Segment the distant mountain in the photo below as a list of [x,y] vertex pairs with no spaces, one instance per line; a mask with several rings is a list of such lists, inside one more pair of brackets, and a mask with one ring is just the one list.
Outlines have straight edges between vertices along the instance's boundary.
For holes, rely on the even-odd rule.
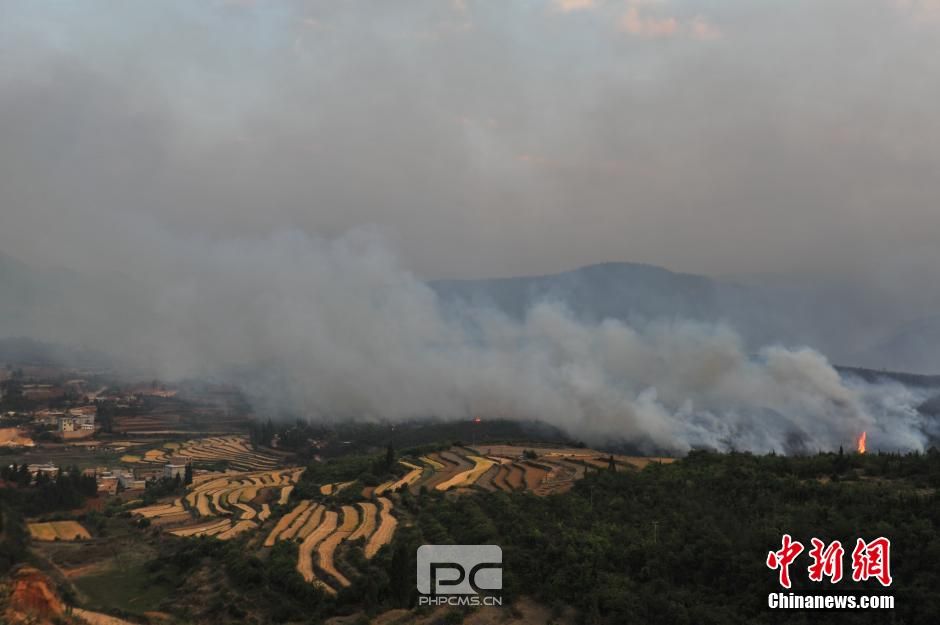
[[433,281],[431,285],[448,307],[471,303],[491,306],[520,319],[533,304],[544,301],[563,303],[579,319],[594,321],[611,318],[634,324],[660,319],[685,319],[706,322],[725,322],[738,331],[752,349],[767,344],[807,345],[820,350],[833,361],[847,365],[925,373],[940,373],[940,317],[897,329],[881,309],[865,306],[871,295],[845,285],[786,283],[746,284],[671,271],[655,266],[626,263],[604,263],[557,274],[499,279]]
[[492,305],[516,317],[521,317],[535,303],[546,300],[563,303],[579,317],[592,320],[615,318],[628,320],[678,316],[707,320],[719,320],[743,306],[753,305],[754,295],[749,289],[719,282],[703,276],[675,273],[656,266],[626,263],[604,263],[552,275],[476,280],[447,280],[431,282],[432,286],[446,302]]
[[[635,325],[654,320],[692,320],[712,323],[724,322],[738,331],[752,350],[771,343],[814,346],[838,364],[921,373],[940,373],[940,316],[899,327],[895,319],[900,310],[864,289],[841,284],[808,284],[802,281],[755,280],[748,284],[673,271],[651,265],[611,262],[555,274],[479,280],[442,280],[429,282],[446,308],[470,304],[491,306],[519,319],[535,304],[543,301],[560,302],[581,320],[594,322],[611,317]],[[0,253],[0,337],[27,337],[100,349],[100,342],[112,336],[132,336],[140,330],[141,320],[153,318],[152,297],[127,277],[117,273],[89,276],[66,269],[49,269],[32,267]]]
[[890,381],[897,382],[911,388],[932,389],[940,388],[940,375],[929,375],[908,373],[886,369],[870,369],[858,367],[838,366],[834,367],[844,376],[852,376],[870,383],[876,383],[884,381]]
[[458,306],[468,302],[493,306],[515,317],[522,317],[533,304],[543,301],[560,302],[581,320],[594,321],[611,318],[638,325],[653,320],[691,320],[714,323],[725,322],[734,327],[753,348],[769,343],[806,344],[839,354],[838,330],[826,329],[844,327],[843,311],[822,310],[819,299],[793,289],[776,289],[742,284],[691,274],[677,273],[655,266],[627,263],[603,263],[553,275],[499,279],[434,281],[431,285],[448,306]]
[[855,357],[854,361],[874,366],[924,372],[940,373],[940,316],[933,316],[903,325],[896,331],[872,346],[862,351]]

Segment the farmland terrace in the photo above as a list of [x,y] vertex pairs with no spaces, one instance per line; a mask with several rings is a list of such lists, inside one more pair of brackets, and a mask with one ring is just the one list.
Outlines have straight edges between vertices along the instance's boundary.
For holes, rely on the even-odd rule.
[[[361,573],[360,569],[392,542],[400,525],[414,523],[403,504],[425,491],[456,496],[499,492],[524,493],[542,497],[565,493],[588,472],[608,469],[635,470],[651,462],[670,463],[672,458],[642,458],[612,455],[591,449],[510,445],[452,446],[406,452],[382,467],[383,459],[357,464],[355,458],[310,466],[309,471],[303,467],[271,467],[277,461],[251,449],[246,441],[228,436],[191,440],[167,450],[149,450],[140,461],[160,463],[172,454],[200,460],[224,459],[232,466],[253,470],[210,472],[196,476],[186,494],[132,510],[132,514],[169,535],[181,538],[210,537],[223,541],[245,538],[248,549],[265,551],[287,542],[296,552],[294,567],[305,581],[328,595],[336,595]],[[331,475],[330,468],[337,464],[341,468]],[[383,471],[387,479],[375,479]],[[343,479],[321,480],[323,476]]]

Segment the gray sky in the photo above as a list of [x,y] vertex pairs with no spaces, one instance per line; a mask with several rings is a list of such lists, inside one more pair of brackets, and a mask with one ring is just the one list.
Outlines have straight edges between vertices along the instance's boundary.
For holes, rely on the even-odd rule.
[[629,260],[708,274],[809,273],[842,278],[861,275],[890,285],[900,277],[929,278],[940,266],[940,131],[936,106],[940,98],[940,3],[935,0],[733,1],[634,0],[359,2],[41,2],[0,0],[0,249],[25,260],[62,264],[119,264],[129,253],[121,231],[127,221],[197,237],[253,239],[288,227],[329,239],[367,224],[389,238],[405,267],[424,277],[494,276],[556,271],[603,260]]

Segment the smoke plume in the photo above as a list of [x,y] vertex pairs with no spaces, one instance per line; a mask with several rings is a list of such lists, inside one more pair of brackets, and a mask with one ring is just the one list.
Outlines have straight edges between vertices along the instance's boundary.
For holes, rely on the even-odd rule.
[[679,321],[659,321],[635,328],[613,319],[591,324],[576,320],[561,304],[547,301],[534,305],[520,321],[486,306],[445,307],[426,284],[402,268],[379,234],[360,230],[332,240],[314,238],[288,231],[262,240],[199,240],[180,238],[152,229],[137,243],[137,262],[125,261],[124,283],[133,285],[95,303],[91,322],[59,330],[170,378],[248,370],[249,390],[261,406],[287,408],[312,418],[394,420],[428,417],[460,419],[476,416],[542,420],[588,442],[625,442],[643,448],[681,452],[698,446],[759,451],[810,451],[848,446],[863,429],[884,449],[922,449],[924,438],[911,391],[845,382],[823,355],[809,348],[771,345],[751,354],[731,327]]

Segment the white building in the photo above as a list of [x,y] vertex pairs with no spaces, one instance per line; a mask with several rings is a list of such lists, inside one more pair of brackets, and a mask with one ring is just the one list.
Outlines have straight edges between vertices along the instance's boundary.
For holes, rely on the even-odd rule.
[[189,464],[190,460],[184,457],[172,457],[166,464],[165,463],[163,477],[172,479],[178,476],[181,480],[185,479],[186,466]]
[[33,476],[37,476],[39,474],[44,474],[54,479],[59,473],[59,467],[52,463],[45,463],[43,464],[38,464],[28,465],[28,469]]
[[65,414],[57,416],[57,429],[61,432],[69,432],[88,431],[93,432],[95,429],[95,414],[84,413],[78,414]]

